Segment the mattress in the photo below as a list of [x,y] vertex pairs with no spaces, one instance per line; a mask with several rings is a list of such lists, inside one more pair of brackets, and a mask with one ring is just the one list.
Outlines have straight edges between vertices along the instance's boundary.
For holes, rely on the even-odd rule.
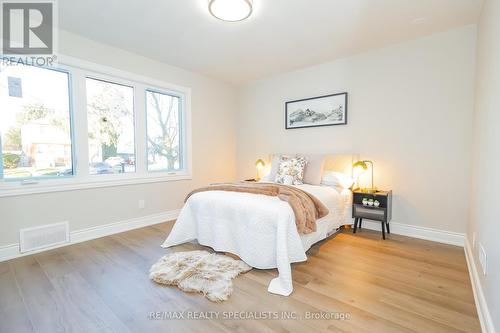
[[306,184],[298,185],[295,186],[313,195],[321,201],[329,210],[329,214],[316,221],[317,226],[317,230],[313,233],[302,235],[300,236],[305,252],[314,244],[328,237],[336,231],[340,226],[353,224],[352,219],[351,202],[352,204],[352,192],[349,190],[343,190],[336,187],[326,186],[320,186]]

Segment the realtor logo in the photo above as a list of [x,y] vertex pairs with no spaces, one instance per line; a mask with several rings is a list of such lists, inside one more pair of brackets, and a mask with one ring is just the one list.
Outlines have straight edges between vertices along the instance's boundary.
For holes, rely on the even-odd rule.
[[55,7],[53,1],[20,2],[16,1],[2,1],[2,51],[4,55],[50,55],[54,53],[54,32],[54,11]]

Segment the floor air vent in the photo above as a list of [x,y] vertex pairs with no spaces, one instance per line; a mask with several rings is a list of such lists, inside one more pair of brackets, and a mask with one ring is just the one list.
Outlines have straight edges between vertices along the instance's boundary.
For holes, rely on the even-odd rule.
[[63,222],[31,228],[20,229],[20,252],[22,253],[47,248],[66,243],[69,243],[69,226],[68,222]]

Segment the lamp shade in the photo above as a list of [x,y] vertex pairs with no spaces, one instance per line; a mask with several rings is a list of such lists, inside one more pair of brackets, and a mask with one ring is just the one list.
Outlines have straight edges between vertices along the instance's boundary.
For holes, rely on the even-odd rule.
[[363,169],[363,171],[365,171],[369,168],[368,167],[365,161],[358,161],[354,163],[353,166],[354,169]]

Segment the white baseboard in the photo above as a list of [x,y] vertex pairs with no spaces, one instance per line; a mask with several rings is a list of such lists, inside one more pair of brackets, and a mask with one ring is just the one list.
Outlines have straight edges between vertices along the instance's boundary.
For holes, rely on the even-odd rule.
[[18,243],[0,247],[0,262],[23,256],[29,255],[48,250],[98,238],[106,236],[152,225],[176,219],[178,217],[180,210],[173,210],[160,213],[116,222],[83,229],[70,232],[70,242],[56,246],[34,251],[24,253],[20,253]]
[[13,244],[0,247],[0,262],[12,259],[21,256],[19,243],[15,243],[17,244]]
[[[390,222],[390,229],[391,233],[410,237],[433,241],[448,244],[460,246],[464,246],[465,234],[454,232],[412,225]],[[367,220],[362,220],[362,227],[371,230],[381,231],[381,223]]]
[[[160,213],[97,226],[70,232],[70,243],[65,244],[36,251],[24,253],[20,253],[18,243],[0,247],[0,262],[12,259],[21,256],[28,255],[55,248],[98,238],[130,230],[160,223],[171,220],[176,219],[181,210],[173,210]],[[465,234],[441,230],[391,222],[391,233],[454,245],[464,246]],[[380,223],[367,220],[363,221],[363,228],[380,231],[381,227]]]
[[476,264],[472,249],[469,241],[467,237],[465,239],[465,254],[467,263],[472,286],[476,307],[481,326],[482,332],[485,333],[496,333],[493,322],[485,297],[480,280],[479,275]]

